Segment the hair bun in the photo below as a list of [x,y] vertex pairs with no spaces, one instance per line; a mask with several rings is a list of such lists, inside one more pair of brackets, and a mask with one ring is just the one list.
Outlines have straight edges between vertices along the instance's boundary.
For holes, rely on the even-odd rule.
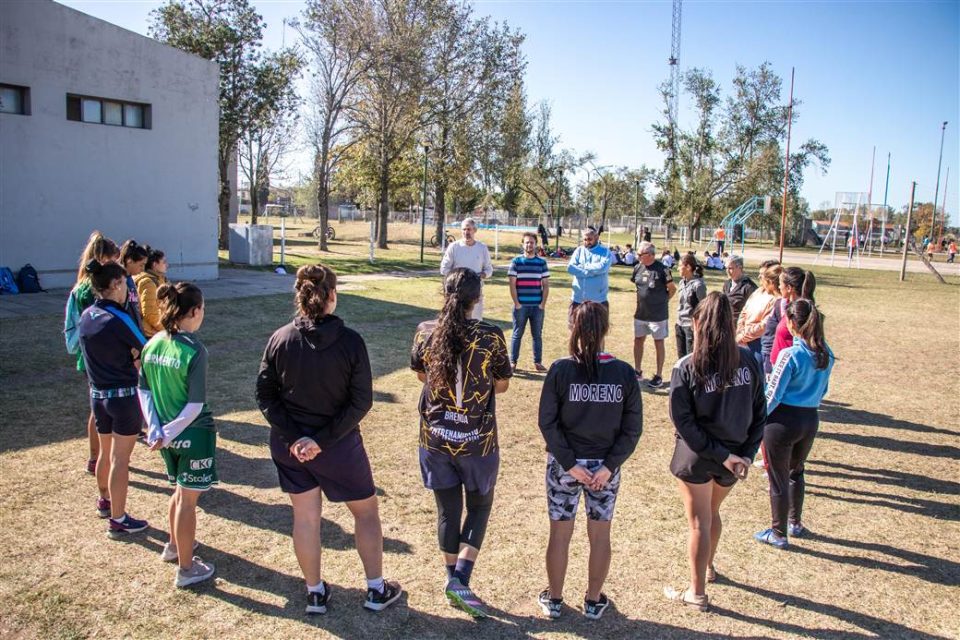
[[94,258],[89,260],[85,265],[85,271],[90,274],[96,274],[102,270],[102,265],[98,260]]

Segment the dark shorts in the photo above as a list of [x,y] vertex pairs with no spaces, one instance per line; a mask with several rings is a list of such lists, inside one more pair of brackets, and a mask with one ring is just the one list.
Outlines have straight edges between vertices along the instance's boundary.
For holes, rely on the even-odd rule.
[[677,437],[673,456],[670,465],[670,471],[674,476],[683,481],[692,484],[703,484],[712,480],[722,487],[730,487],[738,480],[728,469],[721,464],[709,459],[702,457],[691,449],[682,438]]
[[275,432],[271,432],[270,444],[272,458],[278,472],[279,482],[283,493],[299,494],[319,487],[329,502],[349,502],[367,499],[374,495],[376,490],[369,462],[359,430],[355,430],[334,444],[324,449],[312,460],[302,463],[290,454]]
[[440,490],[453,488],[462,484],[467,491],[476,492],[485,495],[495,486],[499,468],[499,451],[495,451],[486,456],[474,455],[452,456],[446,453],[428,450],[420,446],[419,451],[420,468],[425,487],[432,490]]
[[121,436],[128,436],[139,435],[143,421],[139,402],[137,396],[128,396],[102,399],[91,398],[91,407],[95,420],[97,432],[101,434],[111,434]]

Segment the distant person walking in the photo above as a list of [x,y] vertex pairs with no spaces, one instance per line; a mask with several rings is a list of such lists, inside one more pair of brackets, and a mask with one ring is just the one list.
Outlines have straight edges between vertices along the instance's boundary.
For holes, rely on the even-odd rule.
[[141,429],[142,418],[137,398],[138,366],[146,339],[126,310],[127,294],[126,274],[121,266],[114,262],[101,263],[95,258],[88,262],[89,283],[97,299],[82,314],[78,329],[81,349],[89,382],[90,407],[94,416],[99,440],[98,481],[99,496],[96,506],[100,518],[109,518],[107,531],[112,539],[147,529],[147,521],[133,518],[126,513],[130,457]]
[[653,338],[656,355],[656,374],[644,383],[651,389],[658,389],[662,384],[662,371],[665,359],[665,340],[668,336],[669,299],[677,292],[670,270],[655,258],[656,249],[651,243],[642,242],[638,251],[639,262],[634,268],[631,280],[636,286],[637,304],[634,317],[634,361],[638,379],[642,379],[642,364],[645,340],[649,336]]
[[745,479],[759,446],[766,417],[763,377],[757,361],[747,349],[737,347],[732,331],[733,321],[731,307],[725,296],[713,291],[701,302],[693,313],[694,351],[677,362],[672,373],[669,410],[676,432],[676,442],[670,470],[677,479],[689,526],[689,550],[690,585],[683,589],[665,587],[664,594],[668,599],[705,611],[709,604],[704,583],[716,581],[714,561],[722,530],[719,508],[737,480]]
[[716,246],[716,252],[719,254],[723,254],[725,245],[726,235],[725,229],[722,227],[718,227],[714,234],[714,238]]
[[[457,268],[467,268],[479,275],[482,281],[492,276],[493,268],[489,252],[486,245],[476,240],[477,229],[475,221],[471,218],[465,218],[461,224],[462,238],[448,246],[441,261],[440,273],[445,277]],[[484,299],[481,291],[481,297],[473,309],[473,319],[482,320]]]
[[157,292],[159,287],[168,281],[166,276],[168,265],[164,252],[145,245],[147,256],[144,271],[134,276],[141,308],[142,322],[144,333],[148,338],[163,330]]
[[475,272],[466,268],[458,268],[449,273],[444,280],[444,301],[437,320],[421,323],[417,328],[411,352],[411,367],[423,384],[419,402],[419,460],[424,485],[434,493],[438,511],[438,539],[448,578],[444,593],[449,601],[475,617],[487,617],[486,606],[470,587],[472,572],[484,539],[493,501],[500,460],[496,416],[496,395],[507,391],[512,371],[502,331],[496,326],[471,317],[471,311],[481,298],[481,279]]
[[731,304],[734,319],[738,318],[748,298],[757,289],[757,285],[744,273],[744,267],[743,258],[738,255],[731,255],[727,261],[725,269],[729,278],[723,285],[723,292]]
[[547,447],[546,488],[550,533],[546,556],[546,565],[549,587],[540,593],[538,601],[545,615],[555,619],[562,612],[563,594],[570,544],[581,494],[584,492],[590,553],[588,565],[588,582],[583,607],[586,618],[599,619],[610,604],[602,590],[611,562],[610,529],[621,481],[621,467],[635,450],[642,431],[642,400],[632,367],[602,350],[609,327],[608,309],[600,304],[587,302],[577,308],[573,315],[573,328],[569,342],[570,357],[554,361],[543,385],[539,409],[539,426]]
[[543,348],[542,334],[545,310],[549,294],[549,267],[545,259],[536,255],[537,236],[532,232],[525,232],[522,238],[523,253],[512,260],[508,272],[511,297],[513,301],[513,326],[510,359],[512,368],[517,369],[521,342],[527,322],[529,323],[533,344],[534,369],[539,372],[547,372],[546,367],[542,364]]
[[196,544],[196,508],[200,495],[219,483],[216,462],[216,431],[212,413],[206,403],[208,352],[196,335],[204,320],[204,302],[201,290],[191,282],[161,285],[157,292],[162,330],[148,342],[143,351],[138,393],[142,412],[148,423],[147,443],[152,450],[159,450],[165,464],[168,481],[175,489],[169,505],[170,539],[161,552],[161,560],[178,563],[173,585],[184,587],[204,581],[214,576],[215,566],[193,555]]
[[681,358],[693,352],[693,343],[694,339],[692,321],[692,316],[698,304],[706,298],[707,289],[703,279],[703,268],[692,253],[686,253],[681,257],[679,270],[681,278],[678,299],[678,316],[675,328],[677,351],[677,359]]
[[572,314],[576,307],[587,301],[595,302],[608,306],[609,271],[613,263],[611,252],[599,242],[599,236],[594,226],[588,226],[585,230],[583,236],[583,244],[575,249],[569,260],[567,271],[573,276],[572,287],[572,298],[568,318],[568,325],[572,320]]
[[271,427],[270,449],[282,490],[289,495],[294,511],[293,538],[294,550],[307,584],[306,614],[325,614],[331,590],[321,575],[321,529],[322,495],[331,503],[344,503],[354,518],[355,543],[366,577],[365,609],[381,611],[401,597],[400,584],[383,580],[383,539],[375,485],[359,425],[373,405],[372,375],[366,346],[361,336],[334,314],[337,306],[336,274],[326,266],[318,264],[299,267],[296,276],[294,321],[274,331],[265,348],[256,384],[257,404]]
[[736,338],[738,345],[748,347],[762,365],[762,337],[766,328],[766,321],[772,313],[779,297],[779,280],[783,268],[775,261],[767,261],[762,265],[759,273],[760,285],[748,298],[742,310],[737,318],[736,333]]
[[757,541],[781,549],[788,548],[788,537],[802,537],[809,532],[803,525],[802,516],[805,489],[804,474],[805,462],[812,448],[819,427],[818,408],[827,391],[830,373],[835,359],[824,338],[822,316],[812,301],[802,298],[789,303],[785,311],[788,327],[795,336],[794,344],[780,352],[766,391],[768,417],[763,436],[765,461],[768,472],[772,520],[771,527],[754,535]]
[[958,250],[956,241],[951,240],[947,247],[948,258],[947,258],[946,262],[950,263],[954,263]]

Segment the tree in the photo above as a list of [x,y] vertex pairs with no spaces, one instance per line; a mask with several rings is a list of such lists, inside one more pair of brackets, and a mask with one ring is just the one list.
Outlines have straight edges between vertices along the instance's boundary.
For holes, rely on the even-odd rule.
[[264,25],[262,17],[253,9],[248,0],[170,0],[167,4],[151,12],[153,22],[150,28],[151,35],[159,41],[218,63],[220,71],[219,80],[219,105],[220,109],[218,157],[219,189],[219,247],[226,250],[229,234],[229,205],[231,196],[230,177],[228,173],[230,162],[236,155],[238,142],[242,133],[249,104],[255,97],[256,70],[261,60],[260,50]]
[[269,56],[253,69],[253,96],[247,105],[239,147],[239,165],[250,185],[251,223],[256,225],[258,216],[267,202],[261,202],[260,193],[269,191],[270,180],[282,167],[281,163],[296,138],[294,129],[298,119],[297,110],[299,99],[295,92],[294,81],[302,66],[302,59],[293,50],[285,50]]
[[539,102],[536,113],[531,117],[532,136],[529,146],[527,161],[518,186],[523,195],[532,202],[538,214],[547,214],[552,211],[556,213],[558,202],[567,191],[568,187],[565,177],[566,172],[576,170],[592,157],[577,158],[571,150],[555,151],[559,138],[553,134],[550,123],[551,109],[547,102]]
[[[367,27],[372,23],[370,3],[363,0],[308,0],[301,23],[293,23],[312,58],[313,74],[310,97],[311,110],[308,125],[308,135],[314,154],[314,182],[317,190],[316,199],[319,210],[319,224],[322,229],[328,225],[331,178],[343,156],[356,139],[340,144],[341,137],[348,132],[350,126],[343,115],[353,107],[357,98],[357,87],[372,60],[369,49],[370,34]],[[328,250],[326,235],[321,233],[318,238],[320,251]]]

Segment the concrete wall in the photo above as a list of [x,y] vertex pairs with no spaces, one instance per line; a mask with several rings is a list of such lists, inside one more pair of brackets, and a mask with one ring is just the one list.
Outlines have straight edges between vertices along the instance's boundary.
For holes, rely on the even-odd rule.
[[[16,270],[28,261],[38,269],[44,287],[69,286],[74,281],[79,255],[90,232],[98,228],[119,244],[129,237],[165,250],[172,278],[213,279],[217,277],[217,230],[218,65],[48,0],[0,3],[0,82],[29,87],[31,115],[0,113],[0,264]],[[151,129],[139,129],[66,120],[67,93],[150,104]]]

